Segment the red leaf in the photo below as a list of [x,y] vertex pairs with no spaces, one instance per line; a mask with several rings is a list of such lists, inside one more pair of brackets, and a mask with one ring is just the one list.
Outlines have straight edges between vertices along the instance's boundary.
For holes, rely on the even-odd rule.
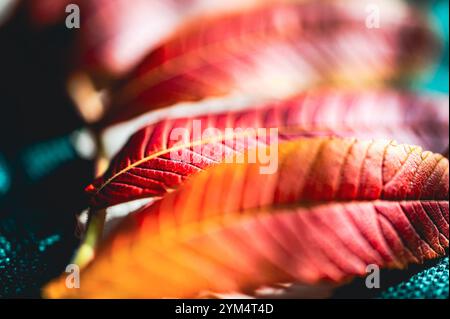
[[[293,99],[239,112],[230,112],[200,117],[166,120],[146,127],[132,136],[127,144],[115,158],[106,174],[89,186],[87,190],[91,195],[92,208],[100,208],[145,197],[158,197],[176,188],[189,176],[221,161],[225,155],[236,152],[236,148],[245,149],[253,145],[257,142],[265,144],[268,137],[260,136],[255,140],[255,130],[252,138],[242,137],[237,138],[242,142],[230,146],[234,149],[224,148],[224,136],[226,128],[278,128],[282,140],[300,136],[331,135],[364,138],[376,138],[393,139],[403,143],[416,144],[433,151],[442,152],[448,145],[448,97],[438,98],[390,91],[382,92],[345,93],[328,90],[316,93],[302,94]],[[171,152],[178,148],[192,150],[190,156],[199,159],[195,164],[171,160]],[[202,140],[202,136],[194,136],[194,122],[200,127],[199,132],[203,133],[207,128],[215,128],[221,131],[216,133],[217,141],[213,143],[207,140]],[[169,139],[178,129],[186,129],[189,133],[189,139],[181,141],[178,137],[174,140]],[[208,158],[202,157],[200,153],[213,146],[219,151],[215,156]],[[199,149],[193,150],[194,143],[204,144]]]
[[275,2],[278,0],[221,0],[217,1],[201,0],[180,1],[176,0],[134,0],[131,6],[129,0],[98,0],[92,1],[88,0],[83,4],[86,12],[85,23],[82,29],[80,38],[82,46],[81,58],[84,65],[97,70],[106,71],[118,77],[131,70],[146,54],[188,21],[210,15],[219,15],[226,12],[242,10],[254,6],[261,6],[267,3]]
[[101,125],[107,125],[129,119],[153,109],[161,108],[181,102],[201,100],[205,98],[221,96],[237,92],[252,96],[278,97],[290,95],[301,89],[328,84],[334,85],[345,84],[360,86],[399,78],[423,65],[435,48],[435,39],[424,20],[410,7],[389,1],[389,14],[383,15],[383,28],[370,28],[366,26],[367,13],[362,2],[358,1],[308,1],[299,4],[279,5],[240,14],[229,15],[212,19],[202,19],[183,29],[149,55],[145,59],[122,85],[114,91],[112,106]]

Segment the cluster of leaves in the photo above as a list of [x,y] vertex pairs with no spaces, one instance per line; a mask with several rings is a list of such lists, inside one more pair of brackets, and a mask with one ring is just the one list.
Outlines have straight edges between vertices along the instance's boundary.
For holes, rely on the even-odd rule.
[[[86,189],[90,199],[90,219],[85,240],[74,259],[82,266],[80,289],[67,289],[65,275],[44,287],[44,296],[53,298],[70,297],[95,298],[150,297],[154,298],[216,296],[233,293],[260,296],[262,287],[285,291],[294,283],[312,288],[322,283],[330,290],[364,274],[369,263],[390,269],[399,269],[446,255],[449,241],[448,173],[449,163],[443,154],[448,153],[448,97],[413,93],[404,88],[431,60],[438,43],[427,21],[416,8],[402,1],[375,0],[383,18],[382,28],[367,28],[366,1],[275,1],[220,1],[208,6],[201,0],[188,2],[138,0],[135,5],[125,7],[123,1],[80,1],[81,12],[87,12],[86,24],[77,35],[77,68],[88,70],[91,77],[100,79],[108,93],[106,113],[93,127],[101,143],[101,156],[116,154],[108,160],[109,168]],[[271,141],[256,129],[277,128],[277,171],[272,174],[261,174],[262,162],[229,163],[224,159],[245,158],[254,147],[272,149]],[[102,234],[101,228],[109,207],[145,198],[146,204],[126,216],[108,233]],[[190,134],[182,141],[170,140],[171,133],[181,128],[191,133],[195,123],[200,123],[202,132],[215,127],[215,136],[205,140]],[[35,24],[43,25],[59,21],[61,15],[45,15],[30,1]],[[254,129],[248,134],[226,134],[226,128]],[[184,150],[189,156],[182,160],[172,158],[171,153],[178,150]],[[104,20],[99,8],[110,10],[112,19]],[[123,145],[110,132],[118,132],[127,142]],[[107,146],[118,142],[120,150],[117,154]]]

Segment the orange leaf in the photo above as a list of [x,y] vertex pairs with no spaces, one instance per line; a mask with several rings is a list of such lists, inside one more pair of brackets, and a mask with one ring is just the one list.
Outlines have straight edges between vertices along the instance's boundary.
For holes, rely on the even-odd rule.
[[197,175],[175,192],[167,195],[162,200],[127,217],[117,230],[100,246],[96,257],[81,273],[81,289],[66,289],[64,277],[49,284],[44,291],[45,296],[53,298],[68,297],[84,298],[163,297],[196,297],[204,291],[220,292],[251,291],[263,285],[295,281],[308,284],[323,282],[341,283],[351,277],[365,275],[366,265],[373,264],[390,268],[402,268],[409,264],[444,255],[448,244],[448,181],[449,161],[440,155],[422,151],[420,147],[413,147],[385,141],[361,141],[352,139],[314,138],[280,144],[276,174],[261,174],[262,162],[250,164],[222,164]]

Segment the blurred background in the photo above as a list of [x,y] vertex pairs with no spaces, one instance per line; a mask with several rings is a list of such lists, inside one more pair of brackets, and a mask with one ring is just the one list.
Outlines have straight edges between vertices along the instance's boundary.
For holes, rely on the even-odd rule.
[[[77,214],[88,206],[83,190],[92,180],[95,174],[95,163],[89,150],[89,138],[85,133],[90,117],[77,107],[77,102],[67,88],[67,81],[76,63],[89,70],[100,68],[106,72],[93,72],[94,83],[99,86],[105,86],[121,77],[127,68],[139,59],[139,55],[133,56],[125,63],[120,63],[107,53],[94,58],[86,48],[84,57],[74,58],[74,47],[88,47],[94,39],[102,39],[101,23],[87,30],[83,29],[84,10],[81,5],[82,29],[67,29],[64,23],[66,0],[0,0],[0,254],[0,298],[39,298],[41,285],[63,272],[79,241],[74,234]],[[364,283],[357,280],[350,285],[337,291],[335,298],[357,297],[384,298],[448,298],[448,257],[420,266],[414,266],[403,272],[390,271],[381,276],[383,290],[371,291],[363,289]],[[448,93],[449,33],[448,0],[429,1],[409,1],[410,5],[417,6],[430,20],[432,27],[439,37],[440,49],[430,70],[410,83],[413,90]],[[131,8],[109,12],[105,7],[108,1],[92,0],[92,10],[104,11],[105,19],[117,19],[123,23],[132,23],[119,15]],[[168,13],[160,30],[166,30],[182,17]],[[77,44],[82,32],[89,32],[89,37],[81,44]],[[144,0],[135,2],[143,7],[152,0]],[[138,34],[151,37],[153,29]],[[140,51],[131,47],[131,53]],[[107,32],[120,32],[113,29]]]

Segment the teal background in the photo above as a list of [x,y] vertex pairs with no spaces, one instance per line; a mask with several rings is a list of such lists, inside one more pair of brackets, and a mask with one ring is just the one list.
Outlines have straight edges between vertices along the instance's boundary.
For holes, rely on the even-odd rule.
[[441,55],[435,68],[420,84],[419,87],[428,91],[437,91],[445,93],[449,92],[449,1],[431,1],[429,14],[440,36],[443,43],[443,48]]

